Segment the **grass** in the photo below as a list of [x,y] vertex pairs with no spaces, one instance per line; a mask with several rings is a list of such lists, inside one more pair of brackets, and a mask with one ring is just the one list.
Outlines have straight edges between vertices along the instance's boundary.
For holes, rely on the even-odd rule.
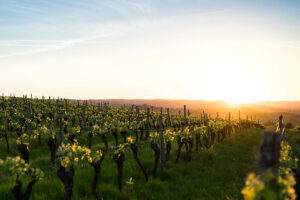
[[300,157],[300,130],[289,130],[291,131],[286,131],[286,138],[287,142],[291,145],[293,152],[294,156],[298,157],[299,159]]
[[[202,149],[198,152],[193,152],[191,162],[186,162],[182,158],[178,164],[174,162],[176,154],[177,146],[174,142],[172,145],[172,150],[170,159],[163,170],[158,170],[158,175],[156,179],[151,176],[148,183],[145,182],[144,177],[133,157],[130,149],[126,149],[123,176],[123,192],[119,192],[117,188],[117,165],[108,154],[103,162],[97,190],[99,195],[104,199],[153,199],[158,200],[162,199],[166,200],[187,199],[242,199],[240,192],[244,185],[244,180],[248,172],[253,171],[257,172],[258,164],[259,148],[262,130],[253,129],[245,131],[237,136],[226,139],[222,144],[216,144],[212,149]],[[65,196],[62,182],[57,178],[56,173],[57,166],[50,166],[50,152],[48,146],[44,145],[33,144],[30,149],[30,162],[32,167],[37,167],[43,170],[45,174],[44,179],[36,183],[33,189],[31,199],[35,200],[48,199],[64,199]],[[74,185],[73,192],[73,199],[77,200],[82,199],[93,199],[91,192],[91,184],[93,176],[93,168],[87,164],[85,164],[75,169]],[[153,153],[148,142],[139,144],[139,157],[144,166],[149,174],[152,174],[154,158]],[[14,199],[12,195],[11,190],[15,183],[11,177],[0,171],[0,200]],[[5,144],[3,139],[1,139],[0,148],[0,158],[6,158],[6,153]],[[104,146],[99,138],[95,138],[93,142],[93,149],[97,149]],[[19,155],[15,145],[12,145],[10,156]],[[79,138],[79,144],[87,144],[87,138]],[[132,185],[125,183],[132,177],[134,184]],[[10,144],[15,144],[15,138],[10,138]],[[114,144],[112,138],[109,139],[110,144]]]

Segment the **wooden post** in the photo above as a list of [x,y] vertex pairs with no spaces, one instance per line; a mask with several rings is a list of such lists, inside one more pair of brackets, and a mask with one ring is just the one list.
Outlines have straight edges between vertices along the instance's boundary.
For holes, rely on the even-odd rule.
[[172,125],[171,124],[170,117],[170,111],[168,107],[167,109],[167,116],[168,126]]
[[148,106],[147,111],[147,116],[146,131],[146,140],[147,140],[150,134],[150,130],[149,132],[150,126],[150,121],[149,123],[150,117],[150,109]]
[[186,112],[186,105],[184,105],[184,118],[185,128],[187,125]]
[[57,112],[59,115],[59,100],[57,98],[56,102]]
[[147,124],[149,124],[149,120],[150,116],[149,117],[150,113],[150,108],[147,108]]
[[161,154],[160,159],[161,157],[160,164],[160,168],[162,169],[165,164],[165,160],[164,149],[164,142],[162,123],[162,114],[160,114],[159,119],[159,130],[160,134],[161,146],[160,145],[161,152],[160,150]]
[[219,119],[219,112],[217,112],[217,119]]
[[65,101],[66,112],[68,112],[68,100],[66,98]]
[[261,175],[267,171],[269,168],[273,172],[276,177],[278,173],[278,172],[281,143],[281,138],[279,134],[275,132],[264,132],[262,138],[262,140],[260,150],[260,165],[259,174]]
[[137,126],[139,123],[139,109],[140,108],[136,107],[137,121]]
[[28,105],[28,115],[31,120],[31,102],[29,100]]
[[208,143],[208,147],[210,147],[211,140],[210,129],[209,124],[209,120],[207,114],[205,116],[206,120],[205,118],[205,124],[207,128]]
[[86,108],[84,105],[82,109],[83,113],[83,118],[84,124],[84,128],[86,128]]
[[60,110],[59,113],[59,120],[60,134],[60,143],[61,145],[64,141],[63,124],[62,126],[62,110]]
[[283,141],[285,138],[285,134],[283,121],[283,117],[281,114],[279,117],[279,130],[280,132],[279,133],[282,138]]

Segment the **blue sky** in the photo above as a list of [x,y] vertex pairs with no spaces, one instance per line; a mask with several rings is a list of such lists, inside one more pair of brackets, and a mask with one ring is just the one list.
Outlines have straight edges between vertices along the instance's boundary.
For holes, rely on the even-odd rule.
[[[3,74],[0,82],[3,92],[17,94],[32,93],[38,96],[45,95],[65,96],[75,98],[169,98],[192,99],[220,99],[248,101],[246,100],[299,100],[300,89],[290,90],[289,86],[297,81],[295,74],[300,73],[299,67],[300,29],[300,1],[280,1],[262,0],[258,1],[194,0],[141,1],[131,0],[90,0],[72,1],[68,0],[34,1],[24,0],[20,1],[0,0],[0,66]],[[221,72],[232,79],[238,76],[235,72],[240,73],[240,81],[265,78],[269,81],[259,81],[255,84],[241,83],[239,87],[246,88],[245,99],[235,95],[235,90],[225,92],[221,85],[228,87],[236,82],[223,83],[226,79],[217,72]],[[211,86],[210,91],[204,87],[205,82],[210,81],[207,77],[218,77],[220,83]],[[275,81],[283,75],[288,78],[286,82],[280,85]],[[286,93],[278,94],[274,88],[281,88]],[[278,72],[283,68],[289,72]],[[203,92],[195,93],[196,88]],[[260,97],[249,98],[255,94]],[[203,77],[196,76],[199,72]],[[118,77],[113,82],[112,77]],[[146,73],[150,76],[143,77]],[[22,76],[26,72],[27,77]]]

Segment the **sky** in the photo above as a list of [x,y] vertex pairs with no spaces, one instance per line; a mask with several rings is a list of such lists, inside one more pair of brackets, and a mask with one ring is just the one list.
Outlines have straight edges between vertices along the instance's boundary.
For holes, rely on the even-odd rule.
[[300,0],[247,0],[243,1],[231,0],[89,0],[18,0],[0,0],[0,91],[6,95],[13,94],[20,96],[27,93],[37,97],[46,96],[85,99],[95,98],[100,99],[122,98],[133,99],[183,99],[224,100],[236,102],[291,100],[300,100]]

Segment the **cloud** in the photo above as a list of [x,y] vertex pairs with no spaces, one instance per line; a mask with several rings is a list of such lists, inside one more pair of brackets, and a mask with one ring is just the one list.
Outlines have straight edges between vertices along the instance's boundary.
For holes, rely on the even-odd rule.
[[104,0],[99,2],[100,4],[104,5],[104,6],[114,10],[123,15],[133,14],[132,13],[132,12],[140,14],[149,14],[153,8],[152,8],[150,4],[144,2],[144,3],[136,1],[128,0],[122,0],[114,1],[108,0]]
[[67,48],[71,47],[77,44],[88,42],[94,40],[95,40],[109,36],[109,34],[105,35],[100,35],[83,37],[64,40],[58,40],[54,41],[48,40],[14,40],[0,41],[0,46],[19,46],[32,47],[36,47],[33,49],[25,50],[23,51],[0,54],[0,58],[3,58],[16,56],[29,55],[34,54],[51,51],[64,49]]
[[[225,12],[229,12],[231,10],[216,10],[207,12],[176,16],[161,18],[157,20],[149,19],[136,19],[131,21],[108,23],[92,23],[87,25],[80,23],[76,26],[81,27],[82,35],[88,35],[83,37],[77,37],[69,39],[55,40],[0,40],[0,50],[4,50],[7,51],[4,53],[0,54],[0,58],[28,55],[69,48],[77,44],[90,43],[97,43],[101,40],[116,36],[127,36],[131,37],[149,35],[150,32],[155,34],[160,33],[164,35],[170,32],[183,28],[188,28],[186,27],[180,27],[181,25],[194,27],[193,24],[204,16],[211,15],[217,15]],[[147,12],[147,6],[143,7],[144,4],[139,4],[132,1],[122,0],[128,7],[134,7],[142,12]],[[117,7],[115,2],[111,2],[107,4],[123,13],[121,6]],[[48,30],[48,35],[59,32],[61,30],[56,27],[59,30]],[[44,31],[48,26],[43,27],[34,26],[37,32],[41,27]],[[26,25],[22,25],[23,28],[26,28]],[[187,22],[192,23],[190,26]],[[74,31],[77,28],[73,27]],[[109,1],[103,1],[107,3]],[[9,50],[12,52],[6,52]]]

